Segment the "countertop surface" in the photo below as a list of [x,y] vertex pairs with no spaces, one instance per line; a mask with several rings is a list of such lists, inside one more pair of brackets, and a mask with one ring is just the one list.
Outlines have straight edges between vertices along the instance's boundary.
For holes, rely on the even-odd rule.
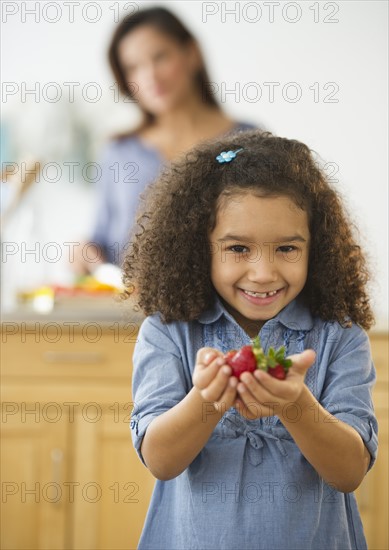
[[[43,324],[58,323],[56,324],[67,323],[65,324],[74,323],[75,327],[89,323],[96,323],[104,327],[108,327],[113,324],[124,326],[135,323],[139,328],[144,318],[143,312],[129,300],[121,301],[120,299],[110,298],[112,299],[82,300],[64,300],[55,305],[51,311],[44,313],[39,313],[30,306],[22,305],[17,306],[11,310],[1,311],[0,316],[0,320],[3,325],[13,323],[30,325],[38,323]],[[370,329],[369,334],[388,334],[388,323],[378,320],[377,324]]]
[[57,304],[49,311],[41,313],[37,311],[30,305],[21,304],[10,310],[1,312],[1,324],[19,323],[34,324],[38,323],[42,324],[57,323],[72,323],[82,325],[88,323],[97,323],[103,326],[115,323],[122,325],[137,323],[139,326],[144,318],[143,314],[128,300],[122,301],[112,298],[113,299],[81,300],[64,300]]

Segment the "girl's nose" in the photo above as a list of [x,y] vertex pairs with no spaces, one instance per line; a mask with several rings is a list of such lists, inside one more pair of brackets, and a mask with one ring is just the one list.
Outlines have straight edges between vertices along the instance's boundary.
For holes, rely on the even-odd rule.
[[277,280],[277,271],[275,262],[268,258],[262,256],[261,258],[253,262],[248,262],[247,276],[250,281],[260,283],[266,283]]

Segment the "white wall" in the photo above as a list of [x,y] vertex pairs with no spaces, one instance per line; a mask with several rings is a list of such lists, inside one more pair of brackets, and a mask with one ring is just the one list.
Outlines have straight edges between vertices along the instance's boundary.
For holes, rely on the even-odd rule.
[[[319,153],[330,169],[336,169],[336,185],[345,195],[349,209],[360,228],[361,238],[370,257],[375,278],[372,288],[379,327],[383,327],[388,320],[387,133],[387,69],[388,3],[383,1],[291,2],[109,2],[2,2],[2,44],[3,116],[8,130],[3,161],[18,160],[28,153],[49,162],[78,158],[74,145],[75,124],[82,125],[89,138],[89,159],[95,159],[102,142],[110,132],[131,126],[137,120],[136,106],[114,101],[113,82],[106,61],[106,49],[116,18],[145,5],[163,4],[175,11],[191,28],[201,43],[218,98],[233,117],[261,124],[279,135],[302,140]],[[78,233],[88,233],[94,207],[91,186],[57,183],[48,189],[47,182],[41,182],[41,196],[46,198],[42,214],[49,217],[47,224],[56,238],[69,238],[69,216],[60,214],[58,197],[65,196],[74,206],[72,217],[77,221]],[[62,101],[49,103],[54,96],[55,88],[43,87],[50,82],[57,83],[62,92]],[[68,102],[69,94],[64,82],[77,82],[74,104]],[[94,88],[87,85],[92,82],[98,83],[102,94],[97,102],[90,101]],[[32,95],[23,96],[25,88],[32,89],[39,82],[37,103]],[[271,82],[275,83],[273,101],[270,96]],[[71,225],[71,238],[77,238],[75,227]],[[293,102],[296,92],[302,93],[300,99]],[[70,3],[74,9],[74,21],[71,17]],[[91,96],[82,96],[82,89]],[[34,8],[36,13],[25,13]]]

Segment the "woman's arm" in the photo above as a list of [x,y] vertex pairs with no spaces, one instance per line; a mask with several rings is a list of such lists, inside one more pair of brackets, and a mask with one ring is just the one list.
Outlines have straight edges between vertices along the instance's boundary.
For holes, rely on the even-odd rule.
[[202,348],[197,355],[196,365],[193,377],[194,386],[182,401],[153,420],[148,427],[142,441],[141,452],[147,466],[155,477],[161,480],[166,480],[174,478],[185,470],[206,444],[216,425],[228,408],[233,405],[236,395],[237,378],[230,378],[231,370],[227,365],[221,368],[224,363],[220,353],[210,348]]

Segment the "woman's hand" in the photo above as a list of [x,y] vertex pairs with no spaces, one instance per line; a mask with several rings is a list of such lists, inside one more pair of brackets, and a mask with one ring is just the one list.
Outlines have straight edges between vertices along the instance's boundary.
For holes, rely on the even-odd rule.
[[315,360],[315,352],[312,350],[307,350],[300,354],[293,355],[289,357],[293,363],[289,369],[285,380],[278,380],[262,370],[258,370],[251,374],[247,372],[242,374],[237,389],[238,397],[235,401],[235,407],[241,415],[251,420],[268,416],[279,415],[285,405],[296,402],[299,398],[304,386],[304,382],[306,373]]
[[211,348],[202,348],[197,352],[196,363],[193,375],[193,384],[200,394],[204,401],[211,402],[218,412],[224,412],[234,405],[237,389],[238,381],[236,377],[231,377],[232,369],[225,362],[224,355],[221,351]]
[[71,268],[75,275],[80,276],[93,274],[96,269],[105,262],[103,251],[96,243],[88,242],[80,242],[73,248],[73,257],[71,260]]

